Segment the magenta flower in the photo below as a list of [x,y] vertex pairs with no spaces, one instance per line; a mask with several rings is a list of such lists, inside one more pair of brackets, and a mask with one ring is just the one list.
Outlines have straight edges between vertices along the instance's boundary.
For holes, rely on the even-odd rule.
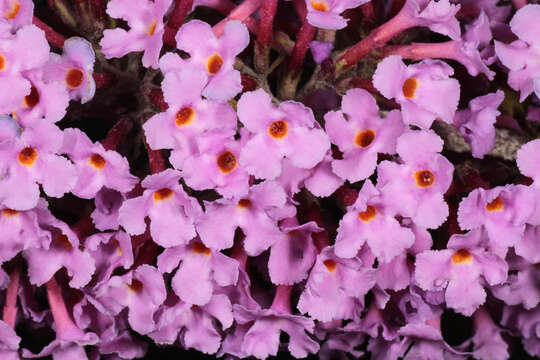
[[396,214],[386,207],[381,195],[370,180],[366,180],[359,193],[357,201],[349,207],[348,211],[340,221],[335,246],[335,254],[344,258],[352,258],[356,256],[358,251],[366,242],[373,253],[381,262],[387,263],[414,244],[414,234],[410,229],[401,226],[395,218]]
[[67,154],[74,163],[76,168],[78,177],[77,182],[71,192],[80,198],[93,198],[104,187],[124,193],[130,191],[135,185],[139,179],[129,173],[129,164],[127,160],[115,151],[109,150],[105,150],[100,143],[93,143],[87,136],[87,135],[78,129],[70,128],[64,130],[64,135],[63,144],[60,152]]
[[170,158],[172,164],[176,169],[181,169],[185,159],[199,153],[196,140],[199,136],[213,130],[219,131],[232,137],[236,129],[236,115],[231,106],[225,103],[202,99],[201,92],[207,82],[207,75],[202,71],[189,67],[185,67],[180,70],[166,73],[162,85],[165,101],[170,105],[166,111],[155,115],[146,121],[143,126],[147,142],[152,149],[173,149]]
[[126,198],[125,195],[117,191],[105,187],[96,193],[94,200],[95,210],[90,214],[95,227],[100,231],[111,230],[117,230],[120,226],[118,219],[119,215],[119,210]]
[[460,86],[458,81],[448,77],[453,74],[453,69],[442,61],[428,59],[416,64],[406,66],[400,56],[393,55],[387,57],[377,65],[377,69],[373,77],[373,85],[387,98],[394,98],[401,106],[403,121],[407,124],[414,125],[428,129],[436,118],[447,123],[451,123],[458,105]]
[[206,134],[196,139],[199,154],[188,157],[185,160],[182,167],[183,177],[187,185],[196,190],[215,189],[218,193],[227,198],[243,196],[248,193],[249,183],[249,175],[239,164],[239,160],[240,153],[247,140],[247,132],[240,131],[242,135],[239,140],[235,140],[228,134],[224,134],[218,131]]
[[491,316],[485,308],[481,307],[475,312],[473,316],[475,333],[472,339],[474,346],[473,354],[474,358],[482,360],[492,360],[490,359],[503,360],[509,358],[508,345],[504,340],[501,335],[503,331],[500,327],[495,324],[491,317]]
[[0,14],[4,14],[0,19],[0,29],[3,29],[5,25],[9,31],[14,33],[20,28],[24,26],[32,23],[32,18],[34,9],[34,5],[32,0],[0,0]]
[[535,225],[540,225],[540,199],[540,174],[540,168],[539,164],[540,160],[540,139],[536,139],[525,144],[518,150],[516,161],[519,169],[522,174],[533,179],[533,183],[530,187],[530,191],[534,194],[534,198],[537,199],[535,210],[528,222]]
[[320,64],[330,56],[332,51],[334,47],[334,45],[332,42],[328,42],[312,41],[309,45],[310,50],[313,58],[316,63]]
[[519,306],[504,306],[501,322],[502,325],[510,328],[515,335],[519,334],[522,338],[522,342],[525,349],[531,356],[536,357],[540,356],[540,336],[537,330],[540,325],[540,306],[530,310],[525,310]]
[[411,23],[411,26],[424,26],[435,32],[445,35],[455,40],[459,39],[461,33],[459,23],[455,16],[460,8],[460,5],[451,4],[449,0],[441,0],[437,1],[429,0],[407,0],[396,17],[396,19],[402,20],[402,16]]
[[166,297],[166,290],[163,278],[159,271],[155,268],[149,265],[141,265],[134,270],[129,272],[124,275],[111,277],[109,281],[99,288],[96,294],[96,298],[104,307],[108,311],[114,315],[119,314],[123,309],[128,308],[128,322],[132,329],[142,334],[148,334],[155,329],[154,314],[163,303]]
[[485,250],[483,245],[487,240],[485,233],[481,230],[474,230],[464,235],[453,235],[448,243],[447,250],[429,250],[417,255],[415,265],[415,277],[418,284],[422,289],[430,291],[439,290],[445,290],[445,298],[447,306],[468,317],[481,305],[485,302],[486,293],[483,287],[483,278],[490,285],[500,284],[507,280],[508,264],[496,255]]
[[160,60],[160,67],[164,73],[182,68],[187,66],[199,69],[208,75],[208,83],[204,85],[203,95],[209,99],[226,101],[237,95],[242,89],[240,73],[233,68],[236,56],[246,48],[249,43],[249,34],[245,25],[238,21],[229,21],[225,27],[222,35],[218,39],[214,34],[210,25],[200,20],[192,20],[181,27],[175,37],[177,48],[190,54],[190,59],[183,60],[176,54],[168,53]]
[[342,110],[328,112],[325,116],[325,127],[331,141],[338,146],[343,153],[343,160],[332,160],[332,170],[343,179],[352,182],[363,180],[372,175],[377,165],[377,153],[395,154],[396,139],[405,131],[405,126],[402,122],[400,112],[396,110],[388,113],[384,120],[378,115],[379,109],[374,98],[366,91],[362,89],[351,89],[342,98]]
[[77,37],[73,37],[66,40],[64,43],[62,56],[52,53],[49,55],[49,59],[44,68],[44,80],[47,82],[59,82],[65,85],[71,99],[76,100],[80,99],[83,104],[89,101],[94,97],[96,86],[93,77],[93,70],[95,59],[95,54],[90,43],[85,39]]
[[61,197],[72,189],[77,179],[75,168],[71,162],[58,154],[62,143],[63,133],[55,125],[45,122],[40,122],[31,128],[26,128],[21,135],[8,141],[0,142],[0,170],[7,171],[7,175],[0,181],[0,200],[6,206],[15,210],[28,210],[36,206],[39,198],[39,184],[41,184],[45,193],[53,197]]
[[181,176],[179,172],[168,168],[163,172],[146,177],[141,184],[145,189],[142,196],[126,200],[120,208],[118,221],[130,235],[138,235],[144,233],[146,226],[145,219],[148,215],[150,222],[150,233],[154,242],[166,248],[185,244],[196,236],[195,229],[193,223],[194,219],[199,216],[201,210],[197,200],[188,196],[179,184],[179,180]]
[[[244,93],[238,102],[238,115],[240,120],[248,130],[254,134],[244,147],[240,155],[240,163],[248,172],[256,177],[271,180],[279,176],[281,171],[283,157],[289,158],[294,166],[306,169],[311,169],[324,158],[330,146],[328,137],[316,122],[311,109],[299,103],[292,101],[286,101],[281,103],[278,108],[273,105],[270,96],[262,89]],[[264,154],[264,161],[261,161],[261,154]]]
[[171,286],[178,297],[185,302],[191,304],[200,306],[205,305],[211,300],[213,293],[214,286],[221,286],[236,285],[238,278],[238,262],[217,251],[213,251],[209,249],[196,238],[187,245],[168,248],[158,257],[158,268],[161,273],[171,273],[178,267],[176,272],[171,281]]
[[540,30],[540,25],[536,20],[540,15],[540,5],[530,4],[519,9],[510,22],[511,31],[520,39],[507,44],[495,40],[495,51],[499,59],[510,71],[508,77],[508,84],[515,90],[520,92],[520,101],[522,102],[534,91],[536,96],[540,98],[540,60],[537,53],[540,49],[540,40],[537,35]]
[[158,68],[159,54],[163,44],[162,39],[164,32],[164,28],[163,17],[170,6],[173,0],[157,0],[154,2],[147,0],[112,0],[107,3],[107,14],[114,18],[120,18],[127,21],[130,28],[129,32],[121,28],[109,29],[103,32],[104,36],[100,42],[103,54],[108,58],[121,57],[131,52],[138,51],[143,51],[142,63],[146,67]]
[[[245,235],[244,247],[248,255],[253,256],[258,255],[281,239],[283,235],[277,225],[277,219],[273,218],[273,212],[282,208],[286,205],[286,196],[284,190],[276,183],[267,181],[260,184],[252,186],[248,195],[242,198],[224,199],[219,199],[213,202],[205,202],[205,213],[197,219],[197,230],[204,245],[211,249],[218,251],[229,248],[233,246],[235,230],[240,227]],[[293,213],[281,218],[295,215]]]
[[[0,43],[0,80],[3,84],[0,88],[0,114],[6,114],[18,108],[24,100],[25,96],[29,95],[31,91],[31,83],[22,77],[21,71],[29,70],[41,67],[47,61],[50,49],[43,31],[33,25],[27,25],[20,28],[15,35],[7,34],[5,38],[2,36]],[[32,56],[28,56],[27,49],[32,48]]]
[[522,238],[525,230],[525,224],[534,212],[536,200],[528,187],[521,185],[506,185],[487,190],[480,188],[474,190],[465,198],[461,201],[458,211],[458,221],[461,228],[467,230],[476,229],[482,227],[486,230],[490,240],[495,247],[507,247],[512,246],[519,242]]
[[477,158],[481,158],[490,151],[493,147],[495,139],[495,130],[494,126],[497,116],[501,114],[497,109],[504,99],[504,94],[500,89],[495,93],[489,94],[472,99],[469,104],[468,109],[457,111],[454,120],[453,125],[457,127],[471,147],[472,155]]
[[376,283],[376,269],[365,267],[359,257],[351,259],[343,259],[335,256],[333,247],[326,247],[319,255],[308,279],[305,289],[301,295],[298,304],[298,309],[302,313],[308,313],[311,317],[320,321],[330,321],[336,319],[351,319],[358,318],[364,306],[364,296]]
[[411,217],[416,224],[427,228],[437,228],[444,222],[448,215],[448,207],[444,200],[443,195],[449,187],[452,180],[453,166],[445,157],[439,154],[443,146],[443,141],[433,131],[409,131],[399,138],[397,144],[397,151],[403,162],[402,164],[386,161],[381,162],[378,168],[378,182],[377,186],[383,197],[385,205],[389,208],[404,216]]
[[317,226],[315,222],[311,222],[300,225],[296,224],[292,221],[288,221],[288,223],[282,227],[283,234],[282,238],[271,247],[268,263],[268,273],[273,284],[280,285],[292,285],[301,281],[307,278],[309,270],[313,265],[317,256],[317,250],[312,239],[311,234],[315,232],[319,232],[323,230]]
[[3,321],[0,321],[0,355],[3,359],[10,360],[19,360],[20,358],[18,352],[21,338],[16,334],[15,330]]
[[325,29],[338,30],[346,27],[348,19],[344,18],[341,14],[344,10],[354,8],[370,1],[371,0],[306,0],[307,14],[307,18],[310,24],[316,27]]

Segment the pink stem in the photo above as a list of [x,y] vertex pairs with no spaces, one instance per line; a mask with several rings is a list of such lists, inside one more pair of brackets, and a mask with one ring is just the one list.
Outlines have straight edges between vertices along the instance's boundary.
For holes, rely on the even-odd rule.
[[286,285],[278,285],[274,297],[272,304],[270,308],[280,313],[291,314],[291,303],[290,299],[292,290],[292,286]]
[[230,12],[228,16],[213,27],[213,31],[216,36],[221,36],[228,21],[235,20],[243,21],[247,19],[260,7],[263,0],[245,0],[239,5]]
[[193,0],[175,0],[175,6],[167,24],[167,26],[171,28],[175,31],[179,29],[185,20],[185,19],[191,10],[193,5]]
[[277,8],[277,0],[265,0],[261,6],[259,27],[257,35],[255,54],[255,64],[258,71],[263,72],[267,70],[269,60],[268,58],[270,45],[272,38],[274,16],[275,16]]
[[453,59],[459,61],[457,54],[457,48],[460,44],[456,41],[446,41],[448,42],[436,43],[414,43],[410,45],[390,46],[383,49],[383,56],[385,57],[389,55],[399,55],[404,58],[414,60],[422,60],[428,58],[440,58]]
[[51,27],[44,23],[36,17],[34,15],[33,20],[33,24],[42,29],[45,33],[46,38],[48,42],[60,49],[64,48],[63,47],[64,42],[66,39],[65,37],[59,34],[51,28]]
[[20,266],[16,266],[10,274],[10,281],[7,289],[6,294],[5,304],[3,310],[3,321],[7,324],[12,328],[16,327],[15,326],[16,317],[18,308],[17,307],[17,301],[18,293],[20,278],[20,273],[21,269]]
[[70,330],[70,328],[76,327],[71,318],[67,310],[64,300],[62,296],[62,289],[53,276],[45,285],[47,290],[47,296],[49,304],[54,321],[56,329],[57,339],[61,333],[66,332]]
[[294,74],[293,77],[299,75],[302,69],[303,64],[305,56],[309,48],[309,44],[312,40],[315,34],[316,29],[308,23],[307,17],[303,18],[303,23],[297,35],[296,42],[294,47],[293,52],[289,61],[289,70]]

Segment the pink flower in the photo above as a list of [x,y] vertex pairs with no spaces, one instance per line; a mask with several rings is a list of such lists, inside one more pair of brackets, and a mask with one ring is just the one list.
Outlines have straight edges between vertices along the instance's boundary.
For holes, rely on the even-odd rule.
[[23,26],[28,25],[32,23],[32,18],[34,9],[34,5],[32,0],[0,0],[0,12],[3,16],[0,17],[0,30],[5,26],[12,32],[14,32]]
[[277,109],[272,103],[270,97],[264,90],[260,89],[255,91],[244,93],[238,102],[238,115],[240,120],[249,131],[253,133],[253,137],[245,145],[240,155],[240,163],[248,172],[256,177],[271,180],[276,178],[281,174],[282,160],[285,156],[298,168],[310,169],[322,161],[330,146],[328,137],[316,122],[311,109],[297,102],[291,101],[282,102]]
[[379,110],[374,98],[366,91],[362,89],[350,89],[342,99],[342,110],[328,112],[325,116],[325,128],[332,142],[337,145],[343,153],[343,160],[332,160],[332,171],[343,179],[352,182],[363,180],[372,175],[377,165],[377,159],[378,153],[395,154],[396,139],[405,131],[405,126],[402,122],[400,112],[396,110],[392,111],[383,119],[378,115]]
[[120,18],[126,20],[131,29],[128,31],[120,28],[110,29],[103,31],[104,36],[100,42],[103,54],[108,58],[121,57],[131,52],[138,51],[144,51],[142,62],[145,67],[158,68],[159,54],[163,44],[162,39],[164,32],[164,27],[163,18],[173,0],[157,0],[154,2],[147,0],[112,0],[107,3],[107,14],[114,18]]
[[370,1],[371,0],[306,0],[307,14],[307,18],[310,24],[319,28],[336,30],[346,28],[348,19],[345,18],[340,15],[344,10],[354,8]]
[[458,105],[460,90],[460,86],[457,80],[448,77],[453,74],[453,69],[442,61],[428,59],[416,64],[406,66],[400,56],[392,55],[384,59],[378,66],[373,78],[373,85],[387,98],[394,98],[401,106],[404,124],[413,125],[428,129],[436,118],[448,123],[451,123]]

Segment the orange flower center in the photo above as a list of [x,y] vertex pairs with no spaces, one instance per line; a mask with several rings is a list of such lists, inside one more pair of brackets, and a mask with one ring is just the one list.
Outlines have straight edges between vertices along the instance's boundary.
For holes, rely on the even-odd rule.
[[328,5],[323,1],[315,1],[311,0],[310,2],[313,9],[318,11],[327,12],[328,10]]
[[0,54],[0,72],[4,70],[5,68],[5,57]]
[[233,153],[229,151],[224,152],[218,156],[217,161],[218,166],[221,172],[227,174],[231,172],[236,168],[237,162],[235,157]]
[[214,54],[207,58],[206,64],[208,73],[212,75],[218,73],[221,68],[223,64],[223,59],[219,54],[215,53]]
[[175,120],[177,126],[181,126],[186,125],[193,121],[195,116],[195,111],[190,107],[183,107],[176,113]]
[[22,164],[28,166],[32,166],[34,163],[38,155],[37,151],[33,148],[31,147],[27,147],[25,148],[19,152],[18,157],[18,161]]
[[3,216],[9,217],[14,216],[19,214],[19,211],[6,208],[7,209],[3,209],[1,213],[2,213]]
[[61,247],[68,251],[72,249],[73,247],[73,246],[66,235],[64,234],[59,234],[55,239],[56,244]]
[[157,23],[157,19],[154,18],[153,22],[149,25],[147,33],[150,36],[152,36],[155,32],[156,27]]
[[433,185],[435,181],[435,176],[431,171],[427,170],[422,170],[415,172],[414,176],[416,181],[417,186],[424,188],[429,187]]
[[39,103],[40,98],[37,89],[33,86],[31,86],[31,91],[29,95],[25,96],[24,100],[23,102],[26,107],[32,108]]
[[195,241],[192,245],[192,249],[195,253],[209,256],[211,254],[211,250],[205,246],[202,242],[198,241]]
[[472,255],[468,250],[464,249],[459,249],[459,250],[455,252],[452,256],[452,262],[455,264],[470,262],[472,259]]
[[372,129],[368,129],[366,130],[357,132],[355,139],[355,144],[360,147],[363,148],[367,147],[372,143],[375,138],[375,133]]
[[268,132],[270,136],[276,139],[280,139],[286,136],[288,132],[288,125],[286,121],[282,120],[280,120],[272,122],[268,128]]
[[415,92],[419,84],[418,80],[415,78],[408,78],[404,83],[402,87],[402,89],[403,93],[406,98],[414,98],[415,96]]
[[252,203],[249,199],[242,199],[238,202],[237,206],[240,208],[245,209],[251,207]]
[[11,8],[7,11],[5,12],[4,17],[7,19],[13,19],[18,15],[21,6],[19,1],[16,1],[12,3]]
[[374,218],[376,217],[377,211],[375,207],[370,205],[368,205],[365,211],[361,212],[358,213],[358,215],[359,219],[365,222],[369,222],[370,221]]
[[84,74],[81,70],[76,68],[71,68],[73,69],[69,69],[66,73],[66,77],[65,79],[67,86],[73,89],[78,88],[82,83],[84,78]]
[[162,189],[155,191],[153,195],[154,201],[162,201],[172,197],[173,196],[173,192],[171,189],[167,188],[162,188]]
[[323,262],[324,266],[328,269],[329,272],[334,272],[336,268],[337,264],[334,260],[328,259]]
[[94,154],[90,157],[89,162],[95,169],[96,169],[100,170],[104,168],[106,164],[106,160],[100,155],[98,154]]
[[498,196],[486,205],[486,210],[490,212],[503,210],[504,206],[502,199],[501,200],[500,196]]
[[140,281],[136,279],[132,279],[131,284],[127,285],[130,290],[134,292],[141,292],[144,287],[143,283]]

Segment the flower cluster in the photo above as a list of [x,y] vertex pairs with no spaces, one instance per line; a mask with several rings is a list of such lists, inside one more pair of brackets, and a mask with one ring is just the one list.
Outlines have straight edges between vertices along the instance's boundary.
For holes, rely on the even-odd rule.
[[[263,359],[288,351],[295,359],[318,353],[321,358],[371,355],[373,359],[507,359],[519,340],[527,354],[540,357],[540,139],[540,116],[539,22],[540,6],[514,1],[515,13],[495,1],[439,0],[374,1],[364,0],[259,1],[123,0],[39,4],[30,0],[0,0],[0,302],[0,353],[7,359],[51,357],[58,359],[129,359],[155,356],[165,345],[219,356]],[[38,19],[48,12],[79,36],[68,38]],[[471,318],[472,330],[467,338],[452,326],[452,320]],[[404,43],[434,32],[449,38],[447,42]],[[212,27],[200,7],[211,7],[226,18]],[[48,338],[38,341],[26,340],[46,327],[52,329]],[[354,26],[371,32],[351,45]],[[300,22],[289,17],[296,10]]]

